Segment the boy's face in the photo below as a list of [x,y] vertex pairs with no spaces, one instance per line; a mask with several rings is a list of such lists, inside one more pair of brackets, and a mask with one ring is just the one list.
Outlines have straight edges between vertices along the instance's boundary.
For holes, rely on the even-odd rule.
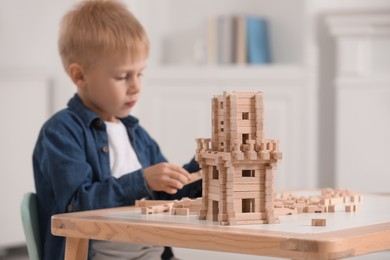
[[118,55],[112,57],[99,59],[98,62],[91,66],[88,70],[83,72],[83,77],[82,84],[77,83],[79,96],[83,99],[84,104],[100,116],[104,121],[116,122],[117,118],[128,116],[138,99],[141,87],[141,83],[142,73],[146,65],[146,60],[140,60],[135,62],[127,58]]

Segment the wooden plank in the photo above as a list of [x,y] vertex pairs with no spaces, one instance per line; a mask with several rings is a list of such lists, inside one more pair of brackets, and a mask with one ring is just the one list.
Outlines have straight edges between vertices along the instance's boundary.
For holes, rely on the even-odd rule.
[[241,185],[250,184],[252,184],[261,185],[259,184],[264,182],[258,178],[254,177],[234,177],[234,184]]
[[195,173],[191,173],[190,177],[191,177],[190,181],[185,184],[186,185],[187,185],[202,179],[202,171],[199,171]]
[[171,200],[136,200],[135,202],[135,206],[138,207],[146,207],[160,205],[172,203],[174,202]]
[[264,170],[266,166],[266,163],[256,162],[246,162],[244,163],[235,163],[234,165],[234,169],[237,170],[249,169],[258,170]]
[[233,196],[234,196],[234,199],[238,199],[253,198],[263,198],[266,196],[260,192],[252,192],[250,191],[246,192],[242,191],[244,192],[235,192]]
[[233,189],[234,192],[239,192],[243,191],[252,192],[263,192],[265,191],[265,187],[263,187],[257,184],[234,184]]
[[247,126],[249,127],[241,126],[237,126],[237,132],[238,134],[253,133],[256,131],[256,127],[254,126]]
[[241,127],[248,127],[255,128],[256,126],[255,122],[254,122],[251,120],[237,120],[237,124],[236,124],[238,128]]
[[255,113],[255,107],[251,106],[242,105],[238,105],[237,108],[237,113],[239,114],[243,112]]

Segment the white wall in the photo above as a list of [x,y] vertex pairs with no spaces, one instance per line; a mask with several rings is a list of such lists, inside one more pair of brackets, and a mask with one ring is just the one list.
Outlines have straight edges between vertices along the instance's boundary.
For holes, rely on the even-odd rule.
[[60,20],[62,16],[77,0],[67,1],[60,1],[40,0],[36,1],[16,0],[4,0],[0,2],[0,75],[6,75],[11,74],[23,79],[26,75],[39,75],[53,81],[55,89],[51,98],[51,102],[54,110],[64,107],[68,98],[74,89],[64,74],[57,49],[57,37]]
[[0,154],[2,169],[0,177],[0,203],[3,207],[0,226],[0,248],[18,245],[24,243],[24,235],[22,229],[20,213],[20,205],[24,192],[35,191],[32,170],[32,153],[40,128],[46,119],[56,110],[65,106],[67,100],[74,89],[64,75],[57,52],[56,39],[60,18],[73,1],[57,1],[41,0],[37,1],[15,0],[2,0],[0,4],[0,108],[2,112],[2,126],[0,130],[0,139],[1,143]]
[[0,61],[0,69],[4,70],[14,69],[43,70],[49,73],[56,72],[60,66],[59,58],[57,54],[56,36],[57,36],[60,19],[66,9],[70,7],[73,1],[57,1],[55,2],[47,0],[32,1],[18,0],[5,0],[1,2],[0,15],[0,56],[2,57]]
[[45,78],[34,76],[27,76],[21,79],[16,74],[12,76],[0,76],[0,111],[2,111],[2,119],[0,139],[1,146],[0,147],[1,168],[0,181],[0,202],[3,207],[1,214],[0,228],[2,231],[0,235],[0,247],[17,244],[23,242],[23,233],[19,214],[22,197],[25,192],[34,190],[33,179],[31,154],[41,125],[48,116],[49,104],[48,96],[50,92],[50,83]]

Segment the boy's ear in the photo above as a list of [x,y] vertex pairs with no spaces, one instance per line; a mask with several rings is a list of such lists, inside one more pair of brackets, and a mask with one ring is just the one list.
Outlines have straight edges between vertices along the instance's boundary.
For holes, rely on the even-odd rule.
[[85,85],[85,79],[83,67],[79,64],[75,63],[71,63],[73,64],[69,65],[69,74],[71,78],[71,80],[78,86],[76,87],[83,88]]

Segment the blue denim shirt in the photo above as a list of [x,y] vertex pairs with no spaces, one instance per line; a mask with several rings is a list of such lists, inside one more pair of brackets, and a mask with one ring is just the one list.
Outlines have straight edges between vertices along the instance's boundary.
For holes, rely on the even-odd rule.
[[[85,106],[77,94],[68,102],[68,108],[57,113],[44,124],[40,132],[33,154],[33,164],[35,185],[38,201],[40,224],[43,247],[43,260],[63,259],[64,254],[65,238],[51,235],[51,215],[61,213],[133,205],[136,200],[148,196],[154,199],[174,199],[186,196],[191,197],[201,196],[201,186],[200,182],[188,185],[173,196],[162,192],[150,192],[147,188],[142,169],[125,175],[119,178],[111,177],[108,149],[108,138],[105,123],[92,111]],[[143,168],[166,161],[157,144],[139,124],[136,118],[129,116],[128,117],[120,119],[126,127],[133,147]],[[197,163],[193,160],[188,164],[184,166],[189,172],[194,172],[199,170]]]

